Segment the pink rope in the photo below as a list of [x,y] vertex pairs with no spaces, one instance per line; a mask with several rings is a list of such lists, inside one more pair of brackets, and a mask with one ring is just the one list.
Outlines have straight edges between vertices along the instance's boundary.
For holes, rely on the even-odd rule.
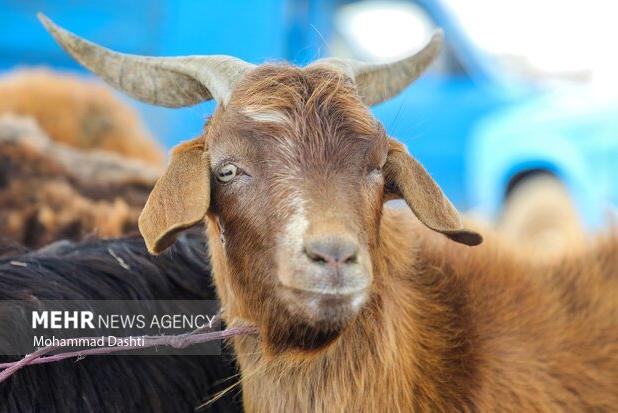
[[[60,346],[48,346],[37,349],[36,351],[15,362],[0,363],[0,383],[5,381],[19,370],[29,365],[43,364],[55,362],[75,357],[78,361],[90,355],[103,355],[123,351],[135,350],[160,346],[164,346],[181,349],[196,344],[229,338],[234,336],[253,335],[257,335],[257,328],[250,326],[244,326],[229,328],[223,331],[207,332],[201,332],[204,330],[198,330],[188,333],[172,336],[151,336],[123,337],[123,339],[144,339],[144,344],[140,346],[102,347],[67,352],[63,352],[51,355],[46,355],[61,348]],[[100,339],[100,337],[95,338],[91,337],[85,337],[84,340],[95,339]],[[106,345],[112,337],[104,338]]]

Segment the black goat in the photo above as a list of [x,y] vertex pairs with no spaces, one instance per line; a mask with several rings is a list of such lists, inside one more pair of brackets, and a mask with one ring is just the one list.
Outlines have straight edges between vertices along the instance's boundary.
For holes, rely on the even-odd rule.
[[[158,257],[148,255],[140,236],[135,236],[112,240],[93,240],[76,244],[66,241],[57,242],[37,251],[8,257],[9,248],[4,250],[4,257],[0,259],[0,300],[144,300],[163,299],[186,300],[214,300],[216,296],[210,282],[210,267],[204,239],[200,233],[192,232],[178,241],[170,252]],[[223,356],[107,356],[89,357],[78,362],[71,360],[56,363],[26,367],[0,386],[0,412],[192,412],[219,391],[234,383],[228,379],[237,373],[231,355],[224,345]],[[203,410],[208,411],[230,412],[242,410],[240,398],[229,394]],[[0,315],[0,328],[11,328],[12,321]],[[13,361],[14,357],[0,356],[0,362]]]

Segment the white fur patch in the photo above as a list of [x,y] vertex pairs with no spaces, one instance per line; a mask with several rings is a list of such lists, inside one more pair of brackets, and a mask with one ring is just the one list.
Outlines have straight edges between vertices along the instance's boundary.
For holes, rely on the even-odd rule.
[[247,107],[241,111],[244,115],[257,122],[266,123],[286,124],[290,122],[288,118],[285,114],[274,110],[264,109],[257,107]]
[[290,205],[294,211],[290,216],[285,224],[284,230],[281,235],[278,241],[277,256],[279,278],[283,285],[289,286],[293,286],[293,279],[298,263],[298,259],[302,255],[304,235],[309,226],[309,222],[306,216],[305,203],[300,194],[297,194],[290,199]]
[[302,250],[303,240],[304,235],[309,225],[306,215],[304,204],[304,200],[299,196],[295,196],[290,202],[295,211],[286,224],[284,235],[284,245],[291,250],[289,252],[295,251],[294,252]]

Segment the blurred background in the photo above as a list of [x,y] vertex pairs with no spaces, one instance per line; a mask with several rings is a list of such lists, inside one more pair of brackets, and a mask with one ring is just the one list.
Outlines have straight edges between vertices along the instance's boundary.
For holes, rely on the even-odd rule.
[[[0,0],[0,75],[11,81],[10,74],[19,68],[38,66],[90,76],[61,50],[35,18],[40,10],[60,25],[81,36],[118,51],[146,55],[231,54],[253,63],[285,60],[302,65],[324,56],[340,56],[375,62],[390,61],[416,51],[426,43],[436,26],[444,29],[448,46],[428,73],[396,98],[372,108],[390,134],[403,141],[434,177],[457,207],[479,222],[493,226],[512,239],[532,246],[563,245],[606,227],[616,215],[618,194],[618,54],[614,43],[618,36],[618,2],[599,0],[490,0],[394,0],[335,1],[311,0],[214,1],[164,0],[102,1]],[[166,149],[199,133],[204,121],[213,109],[212,103],[176,110],[148,106],[117,94],[116,98],[137,110],[147,132]],[[0,86],[0,108],[9,95]]]

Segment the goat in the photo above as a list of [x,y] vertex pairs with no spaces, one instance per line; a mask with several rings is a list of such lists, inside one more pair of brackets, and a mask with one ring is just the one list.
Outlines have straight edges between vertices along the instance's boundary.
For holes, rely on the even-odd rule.
[[564,184],[557,178],[547,173],[539,172],[524,176],[508,193],[504,207],[496,224],[496,229],[503,238],[524,247],[523,252],[530,254],[538,259],[547,260],[555,260],[566,254],[577,253],[578,249],[586,245],[586,233],[577,210],[575,203]]
[[121,101],[110,92],[109,88],[91,81],[84,80],[77,76],[55,72],[44,69],[22,69],[0,77],[0,114],[9,114],[33,117],[52,140],[83,150],[103,150],[113,152],[134,159],[138,159],[154,167],[161,167],[164,159],[164,154],[160,147],[149,134],[133,108]]
[[[77,244],[67,241],[58,241],[41,250],[0,258],[0,300],[25,300],[29,302],[42,300],[214,300],[215,294],[207,278],[210,272],[203,234],[192,232],[181,238],[171,253],[155,258],[149,257],[140,236],[135,236],[112,240],[90,240]],[[228,350],[224,349],[222,356],[123,356],[89,357],[77,362],[71,360],[45,365],[31,366],[21,371],[0,386],[0,412],[81,412],[85,411],[108,412],[193,412],[211,396],[226,385],[225,381],[237,373]],[[232,397],[225,397],[212,404],[213,411],[230,412],[241,411],[241,404]],[[0,326],[3,332],[17,330],[16,322],[0,314]],[[0,356],[0,362],[10,361],[9,356]]]
[[118,236],[137,230],[137,219],[151,189],[159,175],[159,170],[137,161],[106,152],[86,152],[51,141],[37,126],[34,120],[5,115],[0,117],[0,236],[33,248],[61,239],[80,240],[84,235],[96,232],[99,236],[108,237]]
[[[155,58],[119,54],[75,36],[42,16],[43,24],[72,56],[112,85],[145,102],[173,107],[186,106],[213,98],[219,104],[202,135],[176,148],[166,171],[157,182],[140,216],[139,227],[149,251],[156,255],[171,245],[182,230],[205,221],[216,288],[228,325],[255,324],[260,334],[256,337],[234,337],[233,344],[242,375],[244,407],[250,412],[567,411],[616,411],[618,407],[618,305],[616,301],[618,244],[615,236],[586,255],[560,265],[544,267],[515,259],[491,239],[481,248],[481,235],[464,227],[456,210],[422,166],[395,140],[387,135],[366,107],[391,97],[417,78],[439,53],[443,35],[438,31],[420,52],[390,64],[375,65],[333,58],[316,61],[305,68],[270,64],[257,66],[226,56]],[[410,208],[403,210],[383,204],[390,199],[403,199]]]

